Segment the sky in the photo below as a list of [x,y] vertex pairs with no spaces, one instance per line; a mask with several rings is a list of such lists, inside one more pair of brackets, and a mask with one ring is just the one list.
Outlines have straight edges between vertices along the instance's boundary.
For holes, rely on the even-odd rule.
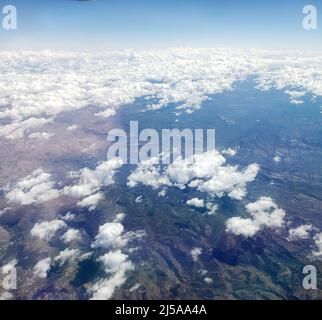
[[[0,50],[38,50],[49,49],[83,51],[97,51],[115,49],[139,49],[181,47],[217,47],[283,49],[322,50],[322,22],[319,26],[319,13],[322,9],[322,2],[318,0],[183,0],[94,0],[90,1],[64,0],[0,0],[1,13],[4,5],[11,4],[16,6],[18,15],[18,30],[0,30]],[[316,6],[318,11],[318,30],[307,31],[302,28],[302,21],[304,16],[302,12],[304,5],[312,4]]]

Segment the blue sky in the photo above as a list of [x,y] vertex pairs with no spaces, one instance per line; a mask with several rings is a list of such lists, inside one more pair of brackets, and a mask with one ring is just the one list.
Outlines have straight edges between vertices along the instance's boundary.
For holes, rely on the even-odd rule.
[[0,45],[2,49],[50,49],[73,50],[98,50],[132,48],[138,49],[176,47],[216,47],[220,46],[239,47],[252,47],[276,49],[293,49],[322,50],[322,19],[317,31],[307,31],[302,28],[303,10],[304,5],[315,4],[322,16],[322,1],[312,0],[163,0],[105,0],[87,1],[65,0],[0,0],[1,7],[6,4],[15,4],[18,11],[18,30],[12,31],[6,31],[0,30]]

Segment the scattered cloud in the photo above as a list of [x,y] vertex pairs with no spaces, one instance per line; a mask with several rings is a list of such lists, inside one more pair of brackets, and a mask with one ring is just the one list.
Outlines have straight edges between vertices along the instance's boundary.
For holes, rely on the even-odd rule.
[[289,235],[288,239],[291,241],[294,241],[304,239],[308,239],[310,235],[310,232],[314,229],[312,225],[308,224],[304,225],[302,225],[298,227],[289,229]]
[[209,277],[205,277],[204,280],[205,283],[208,284],[212,284],[213,283],[213,279]]
[[134,187],[140,184],[150,186],[155,189],[166,186],[173,186],[181,189],[190,188],[194,188],[202,192],[205,192],[212,196],[221,197],[226,194],[233,199],[240,200],[244,198],[246,194],[246,187],[247,183],[252,182],[256,177],[260,167],[256,164],[252,164],[243,170],[239,170],[238,166],[230,166],[225,164],[226,161],[224,157],[216,151],[209,151],[209,152],[194,155],[187,159],[178,158],[163,171],[161,169],[159,165],[155,165],[157,159],[150,159],[139,164],[136,169],[132,172],[128,178],[128,187]]
[[218,209],[218,205],[216,204],[214,204],[210,202],[208,202],[207,204],[206,202],[206,207],[208,211],[207,212],[208,215],[212,215],[216,214],[216,213]]
[[75,229],[71,228],[73,229],[69,229],[62,237],[62,240],[67,244],[68,244],[74,241],[78,241],[82,239],[81,232],[79,230]]
[[96,248],[100,247],[105,248],[109,248],[122,247],[126,245],[128,241],[124,236],[124,228],[122,224],[118,222],[111,222],[103,225],[99,227],[99,231],[92,246],[92,247]]
[[158,192],[158,196],[161,197],[165,197],[167,192],[167,189],[166,188],[162,189],[162,190]]
[[73,131],[79,128],[79,126],[75,124],[74,125],[68,126],[67,129],[69,131]]
[[140,288],[141,284],[140,283],[136,283],[128,290],[131,292],[135,291]]
[[279,163],[281,161],[281,157],[279,156],[275,156],[273,159],[275,163]]
[[224,155],[230,156],[232,157],[236,155],[237,154],[237,150],[233,149],[229,147],[229,148],[223,150],[220,152]]
[[124,213],[118,213],[117,215],[116,213],[115,219],[112,221],[115,223],[122,222],[126,216]]
[[109,274],[109,277],[105,279],[101,279],[100,281],[96,282],[90,290],[93,293],[92,300],[107,300],[111,299],[116,289],[117,288],[124,284],[127,279],[127,273],[134,269],[132,262],[128,260],[128,256],[120,251],[122,250],[118,250],[116,251],[112,251],[99,258],[99,261],[103,263],[106,273]]
[[40,261],[34,266],[33,271],[33,272],[36,277],[43,278],[47,278],[47,276],[51,268],[51,258],[49,257]]
[[187,205],[198,208],[204,208],[205,204],[203,199],[194,198],[186,201]]
[[111,299],[116,289],[117,288],[124,284],[127,278],[127,273],[134,269],[134,265],[129,259],[128,255],[121,251],[126,249],[128,253],[135,251],[124,248],[130,241],[139,240],[145,235],[145,231],[130,231],[124,234],[124,227],[121,223],[125,217],[125,213],[118,213],[114,218],[113,222],[107,223],[99,227],[99,230],[94,242],[92,244],[93,249],[107,249],[111,250],[97,259],[101,262],[108,277],[98,280],[89,290],[92,295],[92,300],[106,300]]
[[17,259],[14,259],[12,260],[8,263],[6,264],[1,267],[2,273],[6,274],[10,272],[12,269],[13,268],[17,265],[18,261]]
[[281,228],[284,224],[284,219],[286,214],[284,210],[279,208],[275,202],[269,197],[261,197],[257,202],[246,204],[246,209],[251,216],[251,218],[244,219],[246,218],[236,217],[230,218],[226,223],[226,231],[232,233],[236,235],[240,235],[246,237],[252,237],[258,233],[261,229],[265,228],[276,229]]
[[7,291],[4,291],[0,296],[0,301],[7,300],[13,300],[15,298],[13,294]]
[[[78,198],[83,197],[87,197],[97,192],[100,188],[104,186],[108,186],[114,183],[114,176],[116,172],[122,165],[121,160],[113,159],[101,163],[93,170],[86,168],[81,169],[79,173],[79,182],[72,186],[68,186],[64,188],[63,193],[70,196]],[[90,200],[97,199],[98,195],[89,199],[85,200],[85,203]]]
[[32,117],[25,120],[19,121],[14,122],[7,125],[1,126],[0,127],[0,137],[4,137],[8,139],[16,139],[24,137],[26,133],[33,129],[44,126],[44,125],[52,122],[52,119],[40,118],[36,118]]
[[74,221],[76,218],[76,214],[70,213],[72,212],[68,212],[63,216],[61,218],[62,220],[67,221]]
[[131,188],[135,187],[140,184],[147,185],[145,186],[150,186],[155,189],[165,185],[171,185],[170,180],[166,177],[160,175],[160,167],[155,164],[157,159],[153,158],[145,161],[142,161],[137,167],[130,175],[128,179],[127,185]]
[[58,230],[66,228],[67,226],[65,222],[61,220],[56,219],[56,220],[49,221],[45,221],[40,223],[36,223],[30,232],[32,236],[37,237],[40,239],[49,240],[51,240],[55,235]]
[[43,172],[43,169],[37,169],[30,175],[26,177],[21,180],[14,186],[6,190],[5,196],[9,202],[14,202],[23,205],[38,204],[59,197],[59,190],[54,189],[54,183],[51,179],[51,174]]
[[78,249],[68,249],[68,248],[60,252],[59,253],[54,259],[55,262],[59,263],[59,265],[61,268],[64,264],[69,263],[73,264],[74,263],[81,257],[81,253],[80,252]]
[[108,118],[113,116],[116,115],[116,111],[112,109],[106,109],[108,110],[101,111],[97,113],[93,114],[96,116],[102,117],[104,118]]
[[196,262],[198,261],[199,257],[202,253],[202,248],[196,247],[194,248],[190,251],[190,252],[193,261]]
[[322,233],[319,233],[315,235],[313,239],[315,243],[316,250],[314,250],[312,254],[314,258],[322,259]]
[[293,104],[297,105],[299,104],[303,104],[303,100],[298,99],[302,97],[306,94],[305,91],[294,91],[286,90],[285,93],[289,95],[290,99],[290,103]]
[[86,197],[82,200],[77,203],[78,206],[85,207],[89,207],[89,211],[91,211],[95,209],[98,202],[104,198],[103,194],[100,192],[99,192],[92,195],[90,195]]
[[54,135],[53,133],[43,132],[35,132],[28,135],[30,136],[27,136],[31,139],[46,140],[47,140]]

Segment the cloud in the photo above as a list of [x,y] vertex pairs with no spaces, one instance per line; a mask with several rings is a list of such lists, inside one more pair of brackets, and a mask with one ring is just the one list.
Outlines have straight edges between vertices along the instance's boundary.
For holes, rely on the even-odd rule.
[[158,191],[158,196],[161,197],[165,197],[167,192],[167,189],[166,188],[162,189],[159,193]]
[[213,283],[213,279],[209,277],[205,277],[204,280],[205,283],[208,284],[212,284]]
[[7,291],[4,291],[0,296],[0,301],[7,300],[12,300],[14,299],[14,295],[11,293]]
[[128,290],[131,292],[135,291],[141,287],[141,284],[140,283],[136,283]]
[[194,248],[190,251],[190,252],[193,261],[196,262],[198,261],[199,257],[202,253],[202,248],[196,247]]
[[92,244],[92,248],[103,248],[107,249],[114,248],[121,248],[125,246],[128,242],[136,239],[139,240],[146,235],[143,230],[134,231],[130,231],[124,234],[124,226],[120,222],[124,218],[124,214],[118,214],[113,222],[110,222],[100,226],[98,233],[95,238],[95,240]]
[[275,156],[273,159],[275,163],[279,163],[281,161],[281,157],[279,156]]
[[198,190],[218,197],[222,197],[225,193],[226,194],[233,199],[240,200],[244,198],[247,195],[246,188],[247,183],[254,181],[256,177],[260,167],[256,164],[252,164],[242,171],[238,171],[238,167],[234,166],[223,166],[218,168],[218,169],[210,179],[205,181],[196,181]]
[[33,271],[33,272],[36,277],[43,278],[47,278],[47,276],[51,268],[51,258],[49,257],[40,261],[34,266]]
[[84,168],[79,171],[79,182],[74,185],[66,186],[61,190],[55,189],[54,187],[55,183],[51,180],[51,174],[45,172],[41,169],[34,170],[32,174],[27,176],[22,179],[14,186],[4,188],[5,196],[8,201],[24,205],[38,204],[44,202],[57,198],[63,194],[69,196],[83,199],[77,203],[79,206],[86,207],[88,206],[90,210],[94,209],[97,204],[103,197],[103,193],[97,193],[101,187],[108,186],[114,183],[114,176],[117,171],[122,165],[121,160],[112,159],[101,163],[93,170],[88,168]]
[[29,134],[28,138],[29,137],[30,139],[47,140],[52,136],[54,135],[53,133],[43,132],[36,132]]
[[67,248],[59,253],[54,259],[55,262],[59,263],[60,268],[61,267],[66,263],[70,263],[72,264],[76,262],[81,256],[81,254],[79,250],[77,249],[69,249]]
[[37,237],[40,239],[51,240],[55,235],[58,230],[66,228],[67,226],[65,222],[61,220],[56,219],[56,220],[49,221],[45,221],[40,223],[36,223],[30,232],[32,236]]
[[99,192],[98,193],[91,195],[78,202],[77,205],[83,207],[89,207],[89,211],[91,211],[95,209],[98,202],[104,198],[103,194]]
[[127,185],[131,188],[136,187],[139,183],[147,186],[151,186],[153,188],[158,188],[164,185],[171,185],[171,183],[167,177],[161,176],[159,171],[161,167],[155,165],[156,159],[155,158],[144,161],[142,161],[137,167],[130,175],[128,179]]
[[0,301],[5,300],[13,300],[15,298],[13,294],[12,293],[8,291],[4,291],[0,296]]
[[107,248],[122,247],[126,245],[128,241],[129,240],[124,237],[124,228],[122,224],[118,222],[110,222],[112,223],[107,223],[99,227],[99,231],[92,246],[94,248],[102,247],[103,248]]
[[26,177],[21,180],[14,186],[6,191],[5,196],[9,202],[14,202],[23,205],[37,204],[51,200],[59,196],[59,191],[54,188],[54,183],[51,179],[51,174],[43,172],[43,169],[37,169],[30,175]]
[[[114,183],[114,176],[116,172],[122,165],[121,160],[113,159],[101,163],[93,170],[86,168],[81,169],[79,173],[80,178],[78,183],[72,186],[68,186],[63,189],[63,193],[70,196],[78,198],[83,197],[87,197],[98,191],[101,187],[110,185]],[[94,200],[98,201],[99,194],[95,196],[87,199],[79,203],[87,203]]]
[[281,228],[284,224],[284,219],[286,214],[284,210],[279,208],[275,202],[269,197],[261,197],[257,202],[246,204],[246,209],[251,216],[251,218],[247,218],[235,217],[228,219],[226,223],[226,231],[232,233],[236,235],[240,235],[246,237],[252,237],[264,228],[276,229]]
[[90,290],[93,294],[91,300],[107,300],[111,299],[116,289],[117,288],[124,284],[127,278],[126,276],[128,272],[134,269],[132,262],[128,260],[128,256],[120,251],[122,250],[115,251],[111,251],[98,259],[104,264],[105,272],[109,274],[109,278],[103,279],[95,283]]
[[322,257],[322,233],[319,233],[315,235],[313,239],[315,243],[316,250],[312,252],[313,257],[316,258],[321,259]]
[[288,239],[291,241],[294,241],[302,239],[308,239],[310,235],[310,233],[313,229],[313,226],[309,224],[305,224],[307,225],[302,225],[298,227],[289,229],[289,235]]
[[290,99],[290,103],[293,104],[297,105],[299,104],[303,104],[303,100],[298,99],[302,97],[306,94],[304,91],[294,91],[286,90],[285,93],[289,95]]
[[19,121],[14,122],[10,124],[2,126],[0,126],[0,136],[10,139],[15,139],[24,137],[26,133],[30,131],[32,129],[40,127],[44,125],[52,122],[52,119],[40,118],[36,118],[32,117],[30,118],[25,120]]
[[216,213],[218,209],[218,205],[216,204],[210,203],[212,202],[207,202],[206,205],[207,210],[208,210],[207,214],[209,215],[213,215],[216,214]]
[[62,236],[62,240],[67,244],[74,241],[78,241],[81,240],[81,232],[79,230],[75,229],[70,229]]
[[[95,105],[104,110],[96,114],[109,117],[118,106],[132,103],[139,97],[149,97],[152,102],[148,107],[152,109],[162,108],[169,103],[177,103],[179,110],[191,111],[199,108],[201,103],[211,94],[217,93],[231,88],[233,82],[246,76],[251,70],[249,62],[236,57],[236,53],[229,50],[204,50],[178,49],[176,50],[161,50],[134,52],[110,52],[102,54],[84,53],[25,52],[11,54],[4,52],[0,53],[0,66],[2,74],[0,85],[0,105],[5,106],[0,113],[0,117],[19,119],[34,116],[55,116],[63,112],[83,108],[90,105]],[[6,94],[9,87],[11,94]],[[226,61],[221,58],[224,54]]]
[[67,129],[69,131],[73,131],[77,129],[78,129],[79,126],[75,124],[74,125],[68,126]]
[[228,148],[223,150],[220,152],[224,155],[230,156],[232,157],[236,155],[237,154],[237,150],[230,148]]
[[171,164],[162,171],[159,165],[155,165],[157,159],[150,159],[139,164],[136,169],[132,172],[128,178],[128,187],[134,187],[140,184],[150,186],[155,189],[166,186],[173,186],[181,189],[190,188],[194,188],[202,192],[205,192],[212,196],[221,197],[226,194],[233,199],[240,200],[244,198],[246,194],[246,184],[255,180],[260,167],[256,164],[251,164],[243,170],[239,170],[238,166],[233,166],[225,165],[226,159],[216,151],[210,151],[202,154],[197,154],[185,159],[178,158]]
[[6,274],[12,271],[13,268],[17,265],[18,261],[17,259],[14,259],[12,260],[8,263],[5,265],[1,267],[2,273]]
[[116,111],[112,109],[106,109],[108,110],[98,112],[98,113],[93,114],[96,116],[97,116],[105,118],[108,118],[113,116],[116,115]]
[[76,219],[76,215],[70,212],[68,212],[63,216],[61,218],[62,220],[67,221],[74,221]]
[[99,260],[100,261],[102,262],[105,268],[105,272],[108,273],[112,273],[117,272],[122,264],[127,261],[128,256],[127,255],[122,253],[121,250],[115,250],[117,251],[112,251],[100,257]]
[[126,216],[124,213],[118,213],[117,215],[116,213],[115,219],[113,221],[114,223],[121,222],[123,221]]
[[253,237],[259,230],[260,232],[260,227],[254,220],[250,219],[246,219],[239,217],[234,217],[227,220],[226,225],[226,231],[234,234],[238,236],[241,235],[245,237]]
[[[145,235],[145,231],[130,231],[124,234],[124,226],[120,223],[125,217],[125,213],[118,213],[113,221],[114,222],[107,223],[99,227],[99,230],[94,242],[92,244],[92,249],[98,249],[102,248],[111,250],[109,252],[99,257],[97,260],[103,264],[105,272],[109,277],[98,280],[89,290],[92,295],[92,300],[107,300],[111,298],[117,288],[124,284],[127,278],[127,273],[134,269],[134,265],[129,259],[128,255],[121,251],[130,241],[139,240]],[[127,252],[132,252],[130,248]]]
[[8,128],[0,127],[0,135],[10,138],[23,137],[26,129],[32,127],[32,123],[22,123],[32,118],[51,119],[62,113],[95,105],[97,110],[93,111],[94,115],[108,117],[114,115],[120,106],[132,103],[139,98],[144,98],[147,109],[156,110],[173,103],[178,110],[178,114],[183,112],[190,113],[200,108],[203,102],[213,95],[232,89],[235,82],[253,75],[258,89],[267,90],[274,88],[286,91],[292,103],[301,103],[303,94],[310,93],[318,96],[322,96],[322,59],[319,54],[291,52],[277,51],[228,49],[228,48],[201,49],[182,48],[178,49],[135,51],[131,50],[100,53],[73,53],[45,51],[0,52],[0,68],[2,76],[0,80],[0,119],[4,119],[17,128],[10,133],[3,134]]
[[9,210],[11,209],[8,207],[7,208],[1,209],[0,212],[0,217]]
[[206,205],[205,204],[203,199],[194,198],[186,201],[187,205],[198,208],[202,208]]

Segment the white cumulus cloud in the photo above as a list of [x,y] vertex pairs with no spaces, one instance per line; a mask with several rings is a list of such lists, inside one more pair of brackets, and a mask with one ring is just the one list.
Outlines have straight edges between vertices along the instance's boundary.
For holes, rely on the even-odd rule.
[[54,183],[51,179],[51,174],[43,172],[43,169],[37,169],[30,175],[24,178],[11,188],[8,189],[5,195],[9,202],[14,202],[23,205],[37,204],[59,197],[59,190],[54,188]]
[[186,201],[187,205],[198,208],[202,208],[206,205],[205,204],[203,199],[194,198]]
[[69,229],[62,237],[63,241],[68,244],[69,243],[74,241],[78,241],[82,239],[81,232],[79,230],[75,229],[71,228],[73,229]]
[[56,220],[49,221],[45,221],[40,223],[36,223],[31,230],[31,235],[40,239],[42,239],[49,240],[53,238],[58,230],[68,227],[64,221],[56,219]]
[[98,259],[104,264],[105,272],[109,274],[109,278],[102,279],[94,284],[90,291],[93,293],[92,300],[107,300],[111,299],[116,289],[117,288],[124,284],[127,278],[127,273],[134,269],[132,262],[128,260],[128,256],[120,251],[122,250],[115,251],[111,251]]
[[47,276],[51,268],[51,258],[49,257],[42,260],[41,260],[34,266],[33,271],[33,272],[36,277],[43,278],[47,278]]
[[226,231],[232,233],[236,235],[241,235],[245,237],[252,237],[258,233],[261,229],[265,228],[276,229],[281,228],[284,224],[284,219],[286,214],[284,210],[279,208],[275,202],[269,197],[261,197],[257,202],[246,204],[246,209],[252,218],[248,218],[234,217],[229,219],[226,223]]
[[305,224],[307,225],[302,225],[298,227],[294,228],[291,228],[289,231],[289,240],[292,241],[303,239],[308,239],[310,235],[310,233],[313,229],[313,226],[309,224]]
[[190,253],[194,262],[197,262],[199,258],[199,257],[202,253],[202,248],[196,247],[192,249],[191,249]]
[[[67,195],[79,198],[80,197],[86,197],[98,191],[101,187],[110,185],[114,183],[114,176],[116,172],[122,165],[121,160],[113,159],[101,163],[93,170],[86,168],[81,169],[79,174],[80,178],[78,183],[72,186],[64,187],[63,193]],[[89,199],[93,201],[93,198]],[[98,194],[96,198],[97,201]],[[87,199],[85,202],[89,200]]]
[[128,178],[128,187],[134,187],[140,184],[157,188],[167,186],[173,186],[181,189],[190,188],[195,188],[200,191],[208,193],[212,196],[221,197],[226,194],[231,198],[239,200],[243,199],[247,193],[246,189],[247,183],[254,181],[259,170],[258,164],[252,164],[242,170],[235,166],[225,165],[226,159],[216,151],[210,151],[202,154],[197,154],[185,159],[178,158],[173,163],[169,165],[162,171],[159,165],[155,165],[155,159],[144,161],[138,165],[136,169],[132,172]]
[[124,237],[124,227],[121,223],[117,222],[111,222],[103,225],[99,227],[99,231],[92,246],[95,248],[96,247],[109,248],[118,247],[122,247],[126,245],[128,241],[128,239]]

